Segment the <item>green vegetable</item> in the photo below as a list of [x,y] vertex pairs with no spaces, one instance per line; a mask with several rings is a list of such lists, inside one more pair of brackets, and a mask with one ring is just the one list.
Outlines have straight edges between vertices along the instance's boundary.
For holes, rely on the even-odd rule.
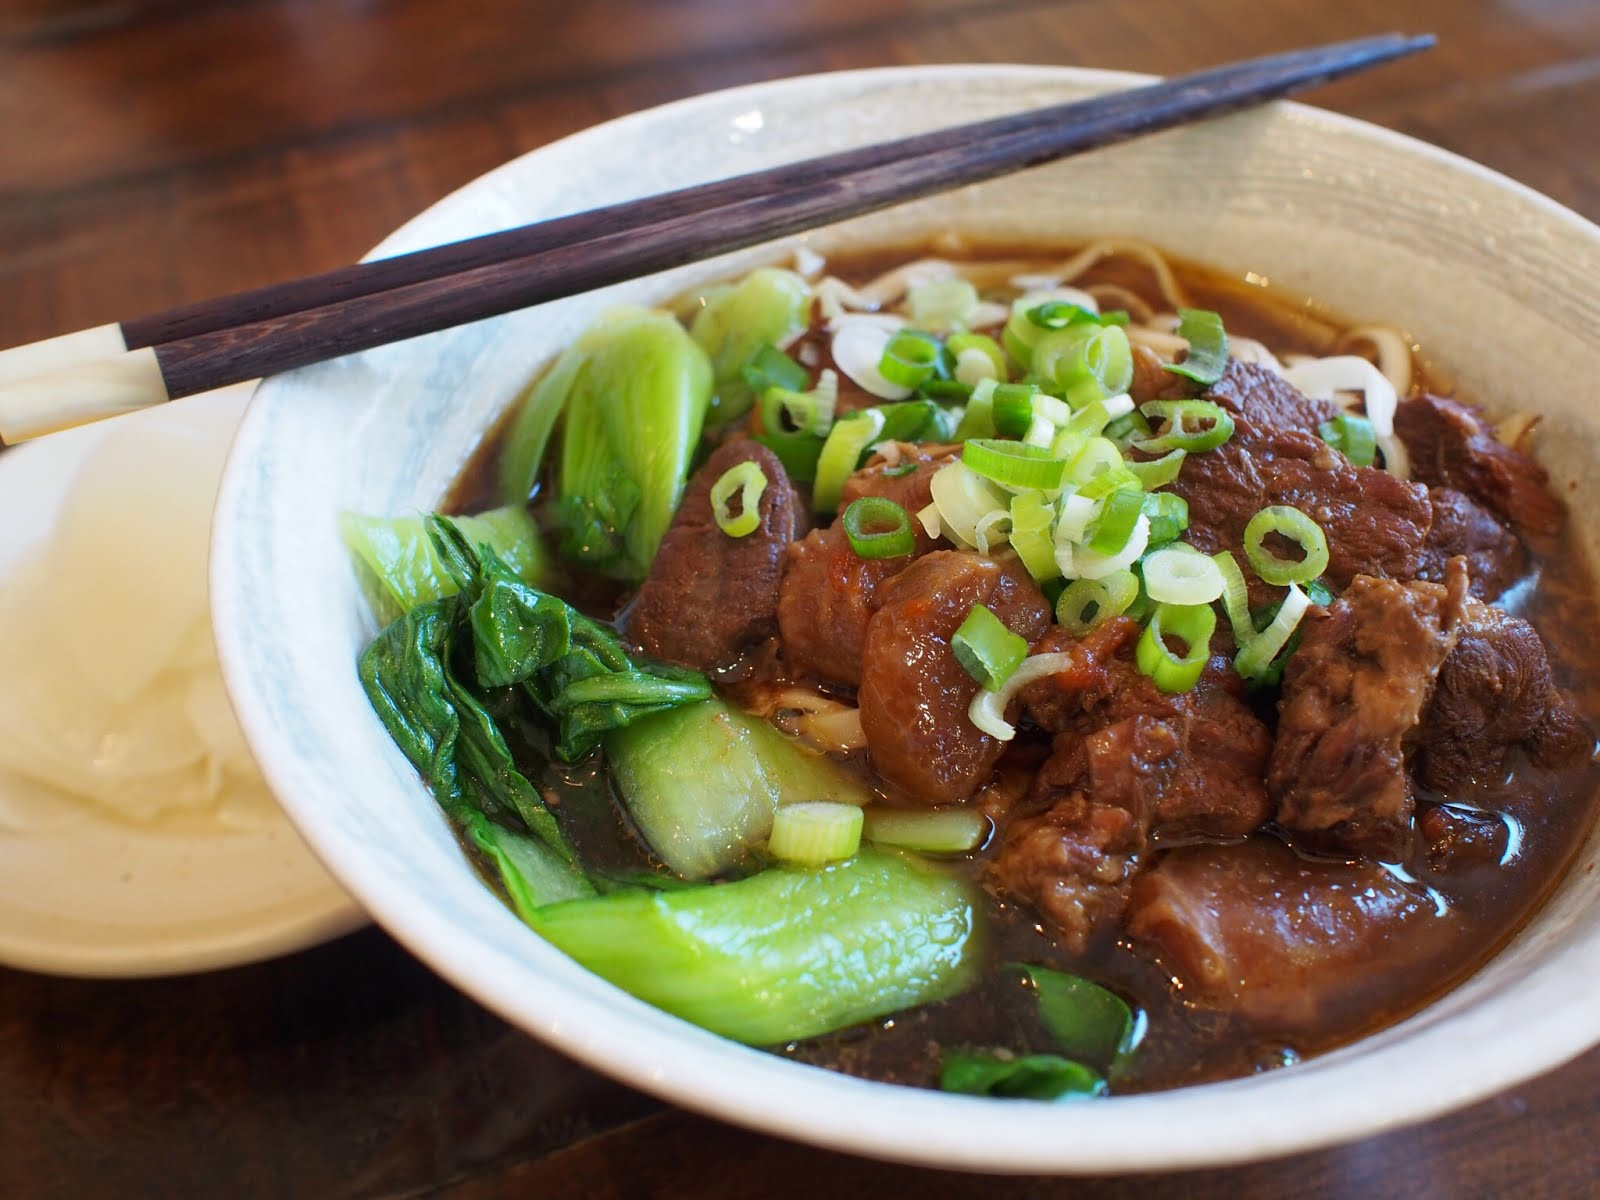
[[531,923],[541,935],[589,969],[645,1001],[714,1032],[749,1044],[772,1045],[820,1034],[954,994],[971,982],[975,968],[975,907],[967,886],[935,870],[891,853],[865,852],[844,863],[820,869],[772,868],[741,881],[678,891],[617,893],[537,909]]
[[1086,531],[1086,545],[1097,554],[1112,555],[1120,552],[1126,547],[1142,513],[1146,495],[1141,487],[1136,483],[1131,486],[1118,488],[1105,497],[1098,513]]
[[[769,482],[758,464],[753,460],[745,460],[724,472],[713,484],[709,496],[714,518],[720,529],[730,537],[743,537],[755,531],[761,523],[759,504]],[[732,512],[729,503],[737,491],[740,497],[738,514]]]
[[1050,450],[1010,440],[972,438],[963,444],[962,461],[977,474],[1011,489],[1051,490],[1060,488],[1064,480],[1067,464],[1066,460],[1052,456]]
[[[549,440],[589,356],[584,336],[563,352],[551,366],[534,379],[518,402],[501,454],[497,490],[502,505],[523,505],[529,500],[539,481]],[[602,318],[602,324],[614,317],[625,317],[628,310]]]
[[913,388],[934,376],[940,367],[942,347],[937,339],[915,330],[903,329],[894,333],[886,346],[878,366],[879,373],[891,383]]
[[771,344],[761,346],[741,369],[741,375],[755,396],[760,396],[771,389],[797,391],[806,387],[810,379],[808,370],[783,351]]
[[1083,637],[1128,610],[1139,596],[1140,580],[1132,571],[1124,569],[1111,572],[1098,579],[1077,579],[1067,585],[1056,602],[1055,610],[1058,623],[1076,636]]
[[869,446],[883,438],[886,420],[883,410],[868,407],[836,420],[824,441],[817,464],[813,494],[813,510],[819,513],[832,513],[837,510],[842,497],[844,483],[857,468],[861,457]]
[[1227,336],[1220,315],[1208,310],[1180,309],[1177,334],[1189,342],[1188,355],[1182,363],[1164,365],[1164,369],[1207,386],[1218,382],[1226,372],[1229,359]]
[[1341,413],[1330,420],[1319,424],[1318,431],[1323,440],[1342,452],[1355,466],[1373,466],[1376,453],[1376,434],[1374,425],[1370,419],[1355,414]]
[[1149,547],[1158,547],[1174,540],[1189,528],[1189,510],[1187,502],[1183,497],[1171,492],[1154,492],[1146,495],[1142,502],[1142,512],[1150,522]]
[[[1211,637],[1215,629],[1216,613],[1209,604],[1182,605],[1157,603],[1136,648],[1135,659],[1141,672],[1151,678],[1161,692],[1176,693],[1191,690],[1199,680],[1209,658]],[[1165,642],[1169,636],[1184,643],[1186,648],[1181,655],[1175,653]]]
[[1028,654],[1027,640],[1012,631],[986,606],[978,605],[973,607],[951,639],[950,646],[957,660],[969,675],[989,691],[999,691]]
[[[339,519],[344,542],[356,559],[364,588],[376,616],[385,625],[424,602],[455,594],[458,587],[437,556],[427,531],[424,516],[374,517],[345,512]],[[519,578],[536,587],[548,583],[552,571],[549,556],[537,526],[525,506],[521,503],[471,516],[453,518],[464,536],[474,546],[487,545]]]
[[1213,402],[1200,400],[1158,400],[1145,403],[1140,409],[1142,416],[1163,418],[1164,424],[1156,435],[1131,442],[1133,447],[1147,453],[1163,454],[1176,448],[1190,453],[1203,452],[1224,444],[1233,434],[1235,425],[1231,414]]
[[791,482],[799,484],[810,484],[816,479],[819,461],[825,443],[822,436],[800,431],[794,432],[778,431],[757,435],[754,440],[772,450],[782,464]]
[[464,824],[465,833],[494,867],[515,912],[525,921],[530,920],[534,910],[547,904],[596,895],[596,890],[578,867],[553,851],[543,842],[495,823],[480,814],[471,814]]
[[915,548],[915,540],[910,517],[901,505],[885,497],[865,496],[853,501],[845,510],[841,518],[843,528],[854,552],[863,559],[891,558],[910,554]]
[[[1120,326],[1083,322],[1041,336],[1031,348],[1031,370],[1035,376],[1071,401],[1078,395],[1110,396],[1126,392],[1132,381],[1133,364],[1131,347],[1126,332]],[[1079,386],[1088,383],[1098,385],[1091,391],[1078,392]]]
[[[1125,466],[1140,482],[1148,492],[1176,481],[1188,452],[1182,449],[1172,449],[1159,458],[1147,461],[1125,460]],[[1130,417],[1143,420],[1142,414],[1132,413]]]
[[[1276,585],[1307,582],[1321,575],[1329,563],[1329,549],[1325,533],[1313,519],[1292,506],[1276,505],[1259,510],[1247,523],[1242,538],[1243,548],[1250,565],[1265,583]],[[1304,554],[1300,560],[1281,558],[1267,547],[1264,541],[1269,534],[1276,534],[1297,544]]]
[[1018,1056],[1008,1054],[963,1052],[945,1055],[940,1084],[941,1089],[949,1092],[1014,1099],[1054,1100],[1095,1097],[1105,1092],[1105,1081],[1098,1073],[1081,1064],[1059,1056],[1046,1054]]
[[864,810],[864,839],[878,844],[929,853],[952,854],[968,853],[981,847],[988,838],[992,828],[989,818],[976,808],[958,807],[913,810],[870,806]]
[[555,512],[564,532],[561,551],[593,570],[627,581],[642,581],[680,501],[692,454],[697,446],[710,397],[711,367],[704,353],[670,315],[634,310],[614,317],[584,333],[575,347],[582,354],[562,401],[566,413],[555,483]]
[[1114,993],[1088,979],[1040,966],[1015,964],[1016,968],[1037,994],[1040,1016],[1064,1055],[1107,1071],[1133,1051],[1141,1026],[1129,1005]]
[[756,269],[737,284],[709,292],[691,327],[691,336],[710,358],[714,395],[707,421],[716,428],[748,412],[758,394],[744,376],[744,368],[766,347],[782,347],[807,328],[812,294],[808,283],[792,271],[771,267]]
[[995,429],[1000,435],[1010,438],[1020,438],[1026,435],[1032,424],[1035,409],[1034,398],[1040,391],[1035,385],[1023,383],[998,383],[991,391],[991,416]]
[[774,859],[793,864],[817,866],[850,858],[859,850],[864,816],[859,806],[831,801],[807,801],[780,806],[775,814],[767,850]]
[[663,862],[678,874],[701,879],[744,863],[769,835],[774,813],[781,804],[830,799],[858,805],[871,799],[865,787],[831,759],[807,752],[763,719],[735,710],[718,697],[638,722],[605,739],[614,781],[637,829]]

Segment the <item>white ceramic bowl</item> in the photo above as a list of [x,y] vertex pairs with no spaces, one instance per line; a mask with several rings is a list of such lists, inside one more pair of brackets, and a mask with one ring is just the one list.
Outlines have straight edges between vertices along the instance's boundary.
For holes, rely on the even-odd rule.
[[[523,382],[597,313],[624,297],[653,302],[780,255],[770,247],[294,373],[260,388],[234,450],[214,524],[213,599],[224,668],[244,729],[268,779],[308,842],[379,923],[445,977],[513,1023],[591,1066],[684,1106],[789,1137],[886,1158],[987,1170],[1069,1172],[1148,1170],[1261,1158],[1370,1133],[1460,1106],[1562,1062],[1600,1039],[1600,886],[1595,839],[1534,922],[1483,971],[1412,1019],[1346,1049],[1277,1073],[1159,1094],[1064,1106],[980,1100],[862,1082],[728,1043],[630,998],[548,947],[517,921],[471,871],[434,803],[366,705],[353,665],[372,630],[334,526],[341,509],[390,514],[432,507]],[[949,226],[1006,236],[1139,234],[1196,260],[1257,272],[1346,314],[1404,325],[1475,394],[1497,406],[1544,411],[1541,452],[1559,484],[1592,492],[1597,422],[1586,398],[1600,372],[1600,230],[1542,197],[1468,162],[1372,127],[1300,106],[1282,105],[1095,154],[813,235],[823,246],[904,238]],[[1140,82],[1135,77],[1074,69],[929,66],[800,78],[694,98],[593,128],[506,165],[431,208],[379,248],[387,254],[844,147]]]

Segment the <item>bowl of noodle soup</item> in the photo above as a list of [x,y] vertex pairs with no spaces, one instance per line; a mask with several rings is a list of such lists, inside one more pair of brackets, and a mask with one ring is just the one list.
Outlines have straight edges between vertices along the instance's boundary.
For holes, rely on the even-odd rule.
[[[1582,266],[1600,255],[1600,231],[1562,207],[1476,165],[1369,125],[1283,103],[1093,154],[638,281],[297,372],[264,383],[247,414],[224,478],[214,528],[211,593],[223,669],[241,724],[266,779],[310,846],[372,917],[432,968],[509,1021],[595,1069],[702,1113],[811,1143],[901,1161],[987,1171],[1076,1173],[1191,1168],[1283,1154],[1424,1120],[1555,1066],[1600,1040],[1600,1017],[1587,999],[1600,978],[1600,891],[1586,822],[1572,834],[1583,847],[1535,914],[1488,963],[1400,1023],[1284,1070],[1073,1105],[1011,1104],[863,1080],[740,1046],[628,996],[531,934],[476,874],[438,807],[367,705],[353,664],[376,630],[339,535],[341,512],[410,513],[438,508],[532,376],[606,311],[622,304],[661,305],[769,263],[867,262],[887,246],[958,260],[990,247],[1073,247],[1026,258],[1058,288],[1091,282],[1101,306],[1128,308],[1135,341],[1160,351],[1181,289],[1208,272],[1222,287],[1311,300],[1309,324],[1336,313],[1345,338],[1321,351],[1367,356],[1404,395],[1413,369],[1439,373],[1517,433],[1538,416],[1527,442],[1573,510],[1582,510],[1598,426],[1581,399],[1600,370],[1600,284]],[[429,209],[377,249],[385,255],[856,145],[1131,85],[1136,77],[1082,69],[929,66],[786,80],[702,96],[607,123],[511,162]],[[1238,339],[1239,357],[1272,358],[1290,373],[1311,332]],[[1137,292],[1094,264],[1120,261],[1155,283]],[[1151,253],[1202,267],[1169,283]],[[905,282],[862,270],[854,285],[891,293]],[[816,737],[851,737],[818,705]],[[1575,528],[1572,552],[1593,557],[1592,529]]]

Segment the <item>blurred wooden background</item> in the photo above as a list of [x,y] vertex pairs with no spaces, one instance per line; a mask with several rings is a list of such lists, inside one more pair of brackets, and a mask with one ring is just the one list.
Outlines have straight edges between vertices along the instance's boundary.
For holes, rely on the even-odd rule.
[[[349,262],[418,210],[505,159],[608,117],[696,92],[790,74],[926,61],[1044,62],[1174,73],[1233,58],[1396,28],[1438,33],[1439,49],[1415,61],[1319,92],[1313,101],[1434,142],[1511,175],[1589,217],[1600,217],[1600,4],[1592,0],[1347,0],[1339,4],[1220,0],[814,0],[786,5],[724,0],[602,0],[572,4],[495,0],[0,0],[0,346]],[[279,962],[187,979],[116,984],[63,981],[0,970],[0,1197],[447,1196],[455,1200],[574,1196],[1219,1197],[1297,1195],[1376,1197],[1589,1196],[1600,1187],[1600,1053],[1466,1112],[1417,1129],[1279,1163],[1177,1176],[1072,1182],[985,1180],[893,1167],[792,1146],[671,1110],[578,1068],[504,1026],[372,930]]]

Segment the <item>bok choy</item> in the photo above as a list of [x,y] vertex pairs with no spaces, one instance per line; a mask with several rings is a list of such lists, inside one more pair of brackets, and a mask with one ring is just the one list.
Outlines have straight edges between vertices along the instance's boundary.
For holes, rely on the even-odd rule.
[[716,289],[704,296],[704,302],[691,327],[691,335],[712,359],[714,397],[709,422],[718,427],[746,413],[759,396],[745,370],[768,347],[784,347],[807,328],[812,294],[809,284],[798,274],[781,268],[760,268],[735,285]]

